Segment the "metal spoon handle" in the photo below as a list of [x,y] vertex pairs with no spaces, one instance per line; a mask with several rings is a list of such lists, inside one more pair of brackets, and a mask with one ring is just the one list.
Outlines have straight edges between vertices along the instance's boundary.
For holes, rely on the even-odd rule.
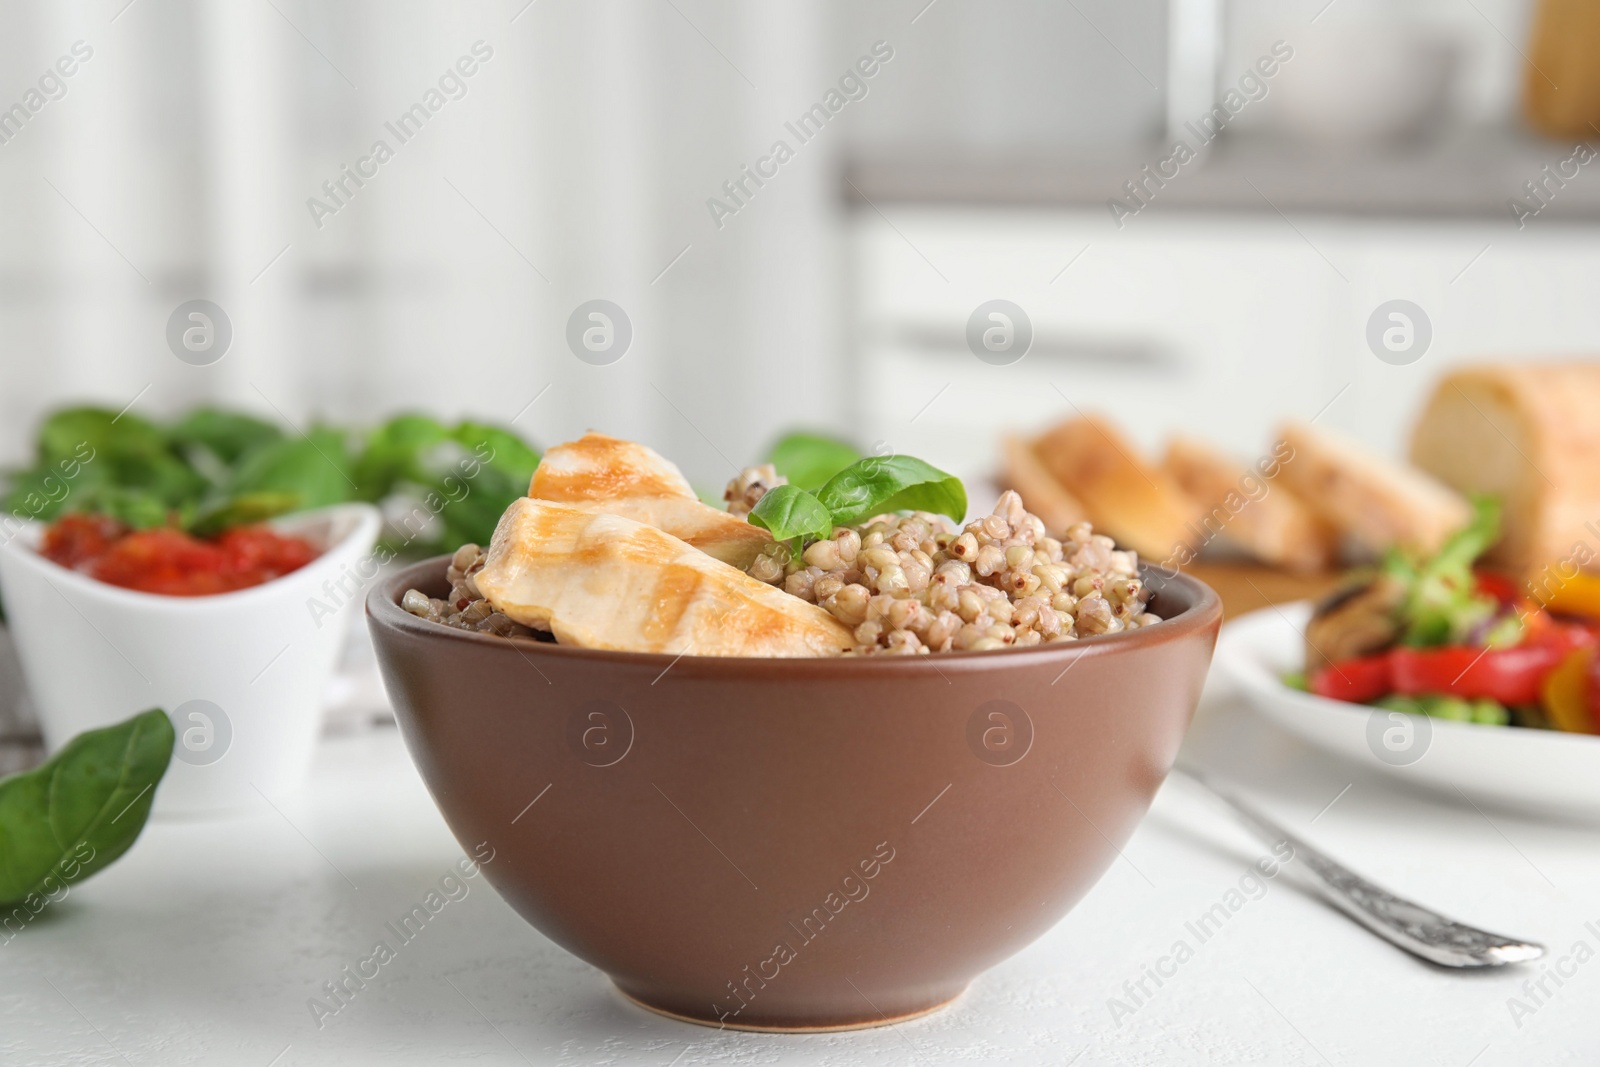
[[1540,958],[1546,952],[1543,945],[1488,932],[1454,921],[1430,909],[1399,896],[1357,874],[1289,832],[1194,769],[1179,765],[1173,769],[1225,804],[1251,832],[1270,847],[1286,842],[1299,862],[1285,867],[1325,900],[1378,936],[1413,954],[1440,965],[1461,968],[1496,967]]

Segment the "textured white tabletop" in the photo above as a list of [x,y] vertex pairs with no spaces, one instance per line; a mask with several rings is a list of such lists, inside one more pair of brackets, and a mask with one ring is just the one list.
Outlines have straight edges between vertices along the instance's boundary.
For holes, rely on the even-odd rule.
[[[1211,692],[1187,750],[1194,759],[1230,777],[1287,825],[1373,878],[1478,926],[1544,941],[1554,951],[1541,965],[1467,976],[1429,967],[1378,941],[1280,878],[1256,883],[1245,876],[1262,850],[1180,782],[1169,783],[1119,861],[1079,907],[1038,943],[982,977],[949,1011],[898,1027],[831,1035],[786,1037],[715,1031],[662,1019],[622,1001],[601,974],[550,944],[475,877],[336,1014],[317,1019],[307,1002],[372,948],[462,858],[392,729],[323,743],[310,787],[231,822],[154,822],[130,853],[0,948],[0,1065],[268,1065],[551,1064],[1072,1064],[1593,1064],[1599,1060],[1600,829],[1555,826],[1409,794],[1317,754]],[[1203,941],[1192,924],[1218,904],[1235,906]]]

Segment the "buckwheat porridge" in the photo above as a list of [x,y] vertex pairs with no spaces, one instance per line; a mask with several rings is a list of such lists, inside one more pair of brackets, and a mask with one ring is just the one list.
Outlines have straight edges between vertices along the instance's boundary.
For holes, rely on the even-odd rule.
[[[1138,574],[1137,556],[1081,522],[1052,537],[1015,491],[1003,492],[991,513],[959,526],[943,514],[899,508],[856,521],[817,525],[815,535],[779,536],[751,528],[765,497],[787,483],[770,464],[743,469],[725,488],[726,512],[686,498],[662,473],[651,471],[675,490],[670,496],[655,486],[624,497],[526,502],[528,510],[571,517],[597,547],[580,548],[553,562],[587,581],[587,589],[614,587],[620,596],[657,575],[622,566],[635,537],[661,558],[660,571],[692,564],[695,581],[659,582],[686,590],[682,604],[660,599],[644,608],[639,629],[650,629],[652,613],[682,616],[695,597],[723,596],[730,605],[755,601],[811,630],[809,650],[768,654],[912,655],[1025,647],[1134,630],[1161,621],[1146,609],[1148,593]],[[407,612],[448,626],[502,635],[650,650],[648,641],[627,631],[625,605],[613,605],[614,633],[583,639],[597,628],[564,627],[561,591],[548,593],[551,606],[497,603],[477,583],[492,560],[504,571],[509,548],[501,548],[506,520],[490,550],[464,545],[448,562],[449,596],[434,599],[413,588],[401,602]],[[523,535],[525,551],[512,577],[528,574],[535,552],[550,553],[551,538]],[[620,478],[609,470],[593,484],[613,486]],[[671,468],[642,445],[620,442]],[[943,505],[956,515],[965,509],[963,492],[959,506]],[[773,601],[762,585],[788,595]],[[590,563],[602,549],[611,563]],[[701,654],[757,654],[735,650]],[[611,568],[586,574],[587,566]]]

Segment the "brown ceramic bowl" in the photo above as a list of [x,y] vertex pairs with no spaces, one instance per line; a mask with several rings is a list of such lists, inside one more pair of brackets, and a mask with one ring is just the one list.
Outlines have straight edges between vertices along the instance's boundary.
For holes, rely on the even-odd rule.
[[484,841],[494,852],[483,873],[520,914],[554,941],[606,973],[627,996],[653,1010],[709,1025],[793,1031],[866,1027],[923,1014],[951,1001],[980,973],[1021,949],[1057,922],[1094,885],[1132,833],[1174,760],[1201,690],[1221,616],[1216,594],[1186,575],[1161,583],[1151,607],[1167,621],[1129,634],[1028,649],[903,658],[749,659],[615,653],[457,631],[408,615],[397,604],[408,587],[445,595],[442,556],[393,575],[368,597],[367,609],[381,666],[406,744],[454,834],[470,853]]

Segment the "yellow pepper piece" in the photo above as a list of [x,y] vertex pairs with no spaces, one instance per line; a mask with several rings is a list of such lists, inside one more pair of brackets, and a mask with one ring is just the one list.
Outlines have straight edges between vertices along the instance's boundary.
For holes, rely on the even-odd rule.
[[1546,609],[1556,612],[1600,619],[1600,575],[1581,571],[1570,579],[1561,578],[1543,583],[1543,589],[1537,579],[1529,584]]
[[1541,701],[1552,723],[1559,729],[1566,732],[1593,734],[1596,730],[1594,720],[1590,713],[1588,699],[1589,686],[1588,671],[1593,651],[1589,647],[1572,651],[1545,679],[1541,688]]

